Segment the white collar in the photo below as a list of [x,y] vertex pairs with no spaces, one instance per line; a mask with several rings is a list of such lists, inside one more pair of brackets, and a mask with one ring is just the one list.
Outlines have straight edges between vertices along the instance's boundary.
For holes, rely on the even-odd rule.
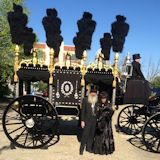
[[92,109],[95,105],[96,104],[91,104]]

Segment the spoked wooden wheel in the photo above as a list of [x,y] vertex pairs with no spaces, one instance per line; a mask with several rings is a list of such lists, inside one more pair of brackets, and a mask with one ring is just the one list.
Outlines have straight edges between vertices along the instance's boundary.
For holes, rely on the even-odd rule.
[[148,119],[145,124],[142,131],[142,135],[143,141],[146,147],[150,150],[154,152],[160,153],[160,113],[156,113],[158,114],[155,114]]
[[26,95],[18,98],[12,101],[6,108],[3,115],[3,128],[6,135],[12,143],[19,147],[26,148],[33,148],[33,149],[42,147],[43,146],[50,142],[56,133],[57,132],[58,124],[58,119],[56,110],[53,107],[49,102],[44,99],[40,97],[30,95]]
[[126,106],[125,108],[121,110],[118,116],[117,124],[118,124],[119,129],[123,132],[129,135],[133,135],[137,134],[141,131],[144,124],[146,120],[146,116],[145,115],[140,113],[139,110],[140,112],[140,108],[139,106],[131,105],[130,106]]

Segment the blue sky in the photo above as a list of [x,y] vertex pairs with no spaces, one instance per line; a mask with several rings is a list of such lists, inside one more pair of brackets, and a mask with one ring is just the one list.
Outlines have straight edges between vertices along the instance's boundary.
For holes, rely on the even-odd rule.
[[[118,13],[127,17],[127,22],[130,26],[130,30],[128,35],[126,38],[126,42],[124,46],[124,50],[120,56],[122,59],[127,54],[128,50],[131,54],[139,52],[142,57],[143,69],[145,73],[148,63],[149,59],[156,63],[160,57],[160,10],[160,0],[26,0],[25,4],[28,8],[30,13],[29,18],[29,22],[28,26],[33,27],[34,31],[38,36],[40,42],[45,42],[45,33],[41,22],[43,17],[46,15],[46,8],[56,8],[58,12],[58,16],[62,19],[62,24],[61,29],[65,44],[72,45],[73,38],[77,31],[77,21],[81,18],[84,11],[88,11],[93,14],[93,18],[97,23],[96,29],[93,36],[92,43],[91,51],[88,52],[88,57],[89,61],[93,60],[96,52],[100,47],[99,43],[99,39],[102,37],[104,32],[110,32],[111,28],[111,22],[115,21],[115,17]],[[113,61],[113,52],[111,58]]]

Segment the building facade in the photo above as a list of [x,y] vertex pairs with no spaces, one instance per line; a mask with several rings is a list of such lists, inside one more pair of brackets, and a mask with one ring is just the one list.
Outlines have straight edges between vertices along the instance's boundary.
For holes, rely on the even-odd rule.
[[[60,51],[58,59],[56,62],[57,63],[61,66],[64,66],[66,62],[68,56],[69,58],[69,59],[73,61],[76,60],[75,53],[75,47],[70,45],[64,45],[64,43],[63,41],[60,47]],[[50,61],[49,63],[50,59],[50,49],[47,45],[46,43],[39,43],[41,42],[37,43],[34,46],[35,50],[36,49],[38,53],[37,57],[38,55],[38,58],[44,61],[45,65],[49,65]]]

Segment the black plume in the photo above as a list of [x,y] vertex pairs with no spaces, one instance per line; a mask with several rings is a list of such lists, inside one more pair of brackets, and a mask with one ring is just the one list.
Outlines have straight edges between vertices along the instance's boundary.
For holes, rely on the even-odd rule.
[[46,42],[49,47],[54,49],[55,57],[58,57],[59,52],[60,48],[59,50],[62,40],[63,42],[63,37],[59,34],[61,34],[60,25],[61,27],[61,22],[60,18],[57,17],[57,13],[56,9],[48,9],[46,10],[47,14],[48,15],[43,18],[42,23],[44,27],[46,34],[46,40],[47,38]]
[[111,24],[113,25],[111,25],[112,29],[111,30],[113,38],[113,51],[116,52],[122,52],[125,41],[125,37],[127,36],[129,29],[129,25],[125,22],[126,18],[126,17],[119,15],[116,16],[117,21]]
[[104,60],[109,60],[110,58],[110,51],[112,46],[112,42],[111,35],[110,33],[104,33],[104,34],[103,38],[100,39],[101,49],[101,51],[104,55]]
[[14,2],[13,6],[13,10],[15,11],[11,12],[8,12],[8,20],[10,28],[11,37],[12,41],[12,43],[18,44],[19,45],[23,43],[23,35],[24,29],[27,23],[28,19],[26,15],[26,14],[23,13],[23,9],[22,6],[18,5],[17,6]]
[[35,43],[36,36],[33,32],[33,29],[31,28],[26,27],[24,31],[23,36],[24,37],[23,42],[24,52],[26,56],[29,56],[31,52],[31,50],[33,47],[34,41]]
[[92,36],[96,26],[96,22],[93,20],[92,19],[92,14],[88,12],[84,12],[83,17],[79,20],[78,20],[77,24],[79,32],[78,31],[76,37],[73,38],[73,42],[75,46],[76,57],[79,59],[82,59],[83,51],[87,49],[90,49],[92,40]]

